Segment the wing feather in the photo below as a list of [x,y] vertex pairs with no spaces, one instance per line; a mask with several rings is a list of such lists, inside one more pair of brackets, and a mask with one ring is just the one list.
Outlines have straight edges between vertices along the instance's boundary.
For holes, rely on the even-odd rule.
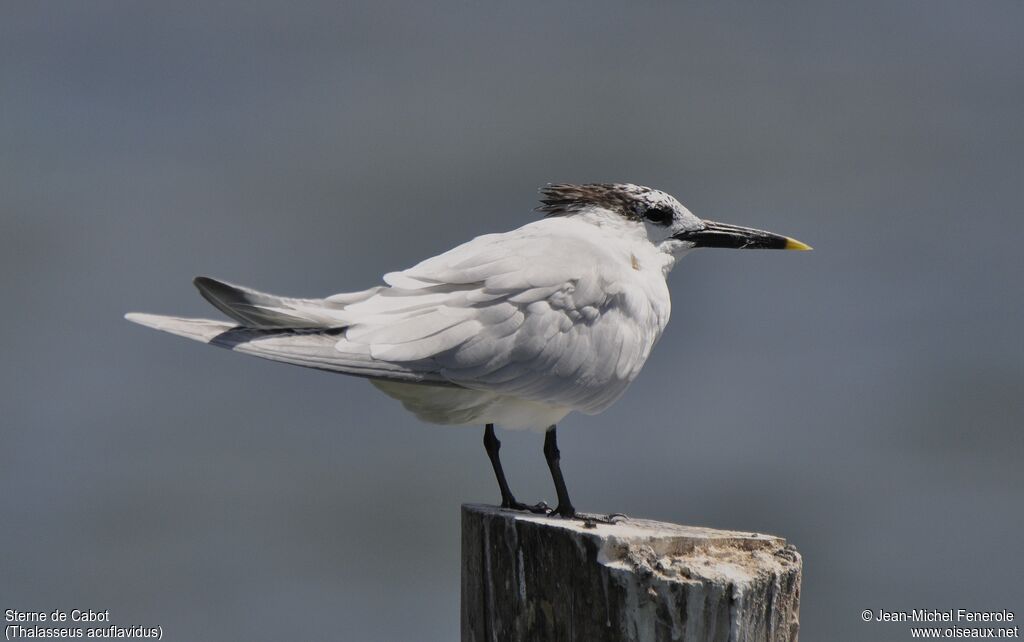
[[662,278],[641,277],[628,249],[588,235],[594,227],[565,218],[537,221],[511,233],[485,235],[403,271],[386,274],[384,286],[317,299],[289,299],[209,280],[197,282],[207,298],[247,328],[216,322],[141,315],[131,319],[163,330],[273,360],[392,381],[449,384],[592,413],[609,406],[635,377],[668,319],[668,295]]
[[419,339],[397,343],[373,343],[370,347],[370,354],[377,360],[397,362],[417,361],[431,358],[448,351],[463,343],[475,335],[482,328],[481,324],[475,321],[468,321],[450,326],[436,333]]
[[390,286],[343,309],[351,324],[338,344],[340,350],[353,343],[366,347],[374,359],[396,364],[427,364],[446,380],[464,387],[518,396],[596,413],[614,401],[634,378],[667,319],[667,310],[652,309],[648,297],[630,294],[631,288],[621,278],[634,278],[629,257],[611,256],[606,248],[574,236],[522,234],[483,236],[404,271],[386,275]]

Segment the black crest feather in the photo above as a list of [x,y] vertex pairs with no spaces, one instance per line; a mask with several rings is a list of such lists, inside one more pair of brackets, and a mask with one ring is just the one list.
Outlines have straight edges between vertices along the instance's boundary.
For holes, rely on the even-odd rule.
[[641,217],[640,207],[641,203],[640,194],[646,189],[635,185],[611,183],[593,183],[589,184],[550,184],[540,189],[542,205],[535,208],[547,216],[563,216],[575,213],[589,206],[596,206],[615,211],[628,218],[637,219]]

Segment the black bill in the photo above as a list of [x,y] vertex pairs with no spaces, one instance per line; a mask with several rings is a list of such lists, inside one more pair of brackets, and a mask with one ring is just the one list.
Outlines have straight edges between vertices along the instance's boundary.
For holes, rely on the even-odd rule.
[[766,249],[811,250],[810,246],[791,238],[756,229],[708,221],[704,221],[705,225],[703,229],[681,232],[673,236],[677,239],[692,242],[695,247],[704,247],[742,249]]

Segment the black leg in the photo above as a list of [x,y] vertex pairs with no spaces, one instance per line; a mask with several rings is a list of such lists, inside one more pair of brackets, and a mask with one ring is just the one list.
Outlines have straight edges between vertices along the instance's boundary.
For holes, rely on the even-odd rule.
[[499,455],[501,443],[495,436],[493,424],[486,424],[484,439],[484,446],[490,460],[498,483],[502,498],[501,508],[525,510],[535,513],[546,514],[550,511],[550,507],[543,502],[530,506],[517,501],[511,491],[505,477]]
[[499,452],[501,443],[495,436],[493,424],[486,424],[484,439],[484,445],[487,453],[490,460],[500,489],[502,501],[501,506],[503,508],[525,509],[526,506],[516,501],[508,485],[499,456]]
[[576,516],[576,512],[570,500],[560,467],[560,452],[557,445],[556,425],[552,425],[546,433],[543,451],[555,486],[558,499],[558,504],[553,513],[563,517],[570,518]]

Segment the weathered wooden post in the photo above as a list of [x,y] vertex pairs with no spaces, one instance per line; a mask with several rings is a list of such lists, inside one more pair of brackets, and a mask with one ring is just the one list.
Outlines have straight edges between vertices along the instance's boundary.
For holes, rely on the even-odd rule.
[[653,641],[792,642],[797,640],[801,571],[801,559],[795,548],[776,536],[683,526],[638,519],[592,524],[477,505],[462,506],[462,576],[461,637],[463,642],[558,642]]

